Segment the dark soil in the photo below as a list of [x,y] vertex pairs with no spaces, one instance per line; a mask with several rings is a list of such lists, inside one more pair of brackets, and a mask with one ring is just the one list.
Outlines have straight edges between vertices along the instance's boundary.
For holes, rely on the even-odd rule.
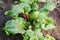
[[[4,3],[0,4],[0,40],[22,40],[23,39],[21,35],[19,34],[18,34],[14,36],[7,36],[3,30],[2,32],[2,29],[4,26],[6,22],[6,21],[11,19],[11,17],[4,15],[4,12],[8,10],[10,10],[10,4],[14,4],[12,3],[16,4],[14,3],[16,0],[11,1],[13,0],[3,0],[3,2]],[[51,12],[50,13],[48,16],[53,18],[55,22],[56,28],[56,30],[49,30],[45,32],[44,30],[43,33],[46,34],[47,33],[53,36],[56,40],[60,40],[60,7],[58,7]],[[38,5],[40,6],[41,8],[42,6],[42,4],[44,3]]]

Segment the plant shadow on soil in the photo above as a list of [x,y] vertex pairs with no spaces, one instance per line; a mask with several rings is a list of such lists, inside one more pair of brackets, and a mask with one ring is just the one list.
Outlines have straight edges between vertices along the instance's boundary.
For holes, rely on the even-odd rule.
[[[18,34],[14,36],[7,36],[3,30],[2,32],[2,29],[4,26],[6,22],[7,21],[11,19],[11,17],[9,16],[4,15],[4,12],[11,9],[9,8],[11,3],[12,5],[14,1],[17,1],[15,0],[11,1],[13,0],[3,0],[3,4],[0,5],[1,6],[3,7],[0,7],[0,40],[22,40],[22,38],[23,40],[22,35]],[[53,18],[55,22],[56,28],[57,26],[56,30],[53,30],[43,31],[44,34],[48,33],[49,34],[53,36],[56,40],[60,40],[60,26],[59,28],[60,24],[60,10],[54,9],[56,10],[54,10],[51,12],[50,13],[48,16]],[[43,5],[43,3],[40,4],[39,2],[39,6],[42,7]],[[60,8],[59,6],[58,8]]]

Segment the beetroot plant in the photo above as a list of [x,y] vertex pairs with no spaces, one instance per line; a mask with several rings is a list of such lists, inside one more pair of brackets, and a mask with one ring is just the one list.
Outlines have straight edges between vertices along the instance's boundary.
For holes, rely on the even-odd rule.
[[6,33],[8,35],[13,34],[11,35],[21,34],[23,36],[23,40],[55,40],[53,37],[47,34],[48,35],[43,36],[42,30],[46,30],[45,31],[49,30],[53,29],[52,30],[56,28],[54,25],[54,23],[53,19],[47,16],[51,10],[52,11],[56,6],[56,3],[52,2],[53,1],[48,1],[48,0],[44,3],[44,7],[41,8],[36,4],[42,1],[40,0],[19,0],[18,3],[19,4],[13,5],[11,6],[11,10],[5,12],[5,15],[8,15],[12,17],[12,19],[7,21],[4,28],[3,29]]

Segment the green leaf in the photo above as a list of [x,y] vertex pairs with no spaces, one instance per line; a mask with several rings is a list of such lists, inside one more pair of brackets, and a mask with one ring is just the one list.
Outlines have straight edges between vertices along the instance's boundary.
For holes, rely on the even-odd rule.
[[5,13],[5,14],[10,16],[13,17],[18,17],[18,16],[20,13],[29,12],[31,11],[31,8],[29,4],[23,3],[19,3],[21,4],[13,5],[11,10],[6,12]]
[[37,36],[39,40],[44,40],[43,34],[40,29],[36,29],[35,32],[36,37]]
[[7,15],[11,12],[9,11],[7,11],[6,10],[5,15]]
[[8,32],[8,33],[15,34],[19,33],[24,34],[25,32],[24,28],[25,30],[25,22],[23,18],[16,18],[18,19],[14,19],[7,21],[7,24],[6,22],[5,26],[4,30]]
[[23,40],[28,40],[30,38],[26,35],[25,35]]
[[43,22],[45,19],[46,15],[42,13],[41,13],[37,16],[39,17],[35,20],[38,22]]
[[34,10],[38,10],[39,9],[39,5],[38,7],[37,3],[33,3],[31,7],[33,11]]
[[25,4],[24,11],[26,12],[30,12],[31,10],[31,8],[29,4]]
[[50,17],[46,17],[45,19],[45,23],[48,24],[54,24],[54,20],[51,18]]
[[28,35],[30,38],[30,40],[44,40],[43,34],[39,31],[42,31],[39,29],[35,29],[37,30],[33,31],[30,29],[31,30],[27,30],[26,35]]
[[52,24],[50,24],[46,26],[45,30],[53,29],[57,28]]
[[38,19],[39,11],[34,11],[30,13],[29,16],[30,20],[35,20],[37,17]]
[[44,40],[55,40],[52,36],[48,35],[46,35]]
[[42,24],[35,21],[33,21],[33,23],[35,27],[35,29],[42,29],[41,25]]
[[11,35],[6,31],[5,31],[7,35]]
[[44,10],[40,9],[40,12],[45,15],[48,15],[49,13],[49,11],[45,9]]
[[42,9],[42,10],[46,10],[50,11],[54,10],[55,7],[56,9],[56,3],[55,3],[51,1],[47,1]]
[[34,35],[34,31],[33,31],[30,29],[26,31],[26,35],[30,36],[28,37],[33,37]]
[[21,13],[24,13],[24,8],[23,10],[24,6],[23,7],[24,3],[20,3],[22,4],[14,5],[12,7],[11,14],[12,12],[11,16],[18,16],[20,12]]

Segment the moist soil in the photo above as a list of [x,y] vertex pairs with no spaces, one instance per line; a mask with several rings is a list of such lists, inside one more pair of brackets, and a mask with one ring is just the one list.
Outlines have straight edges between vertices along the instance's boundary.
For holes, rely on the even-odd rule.
[[[2,32],[2,29],[7,21],[11,19],[11,17],[9,16],[4,15],[4,12],[11,9],[10,6],[12,4],[18,3],[14,1],[17,1],[15,0],[3,0],[3,3],[0,4],[0,40],[23,40],[22,35],[19,35],[21,34],[7,36],[3,30]],[[42,31],[44,34],[48,34],[53,36],[56,40],[60,40],[60,6],[56,8],[51,12],[50,12],[48,16],[52,18],[53,18],[53,19],[55,23],[56,29],[54,30]],[[42,7],[43,5],[43,3],[39,3],[39,6]]]

